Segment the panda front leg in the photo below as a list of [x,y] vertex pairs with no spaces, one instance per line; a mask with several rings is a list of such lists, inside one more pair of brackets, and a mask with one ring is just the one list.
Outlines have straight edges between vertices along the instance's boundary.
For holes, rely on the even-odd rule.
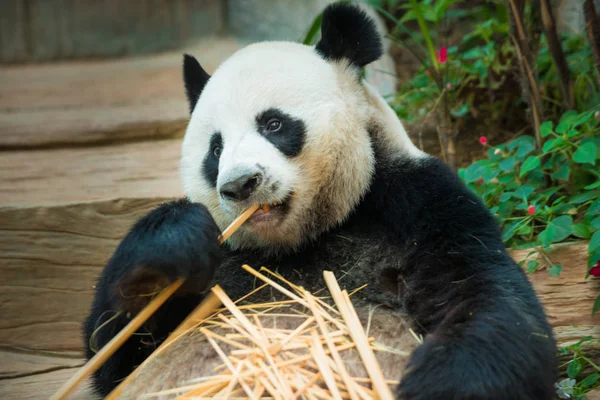
[[[455,399],[486,400],[549,400],[553,398],[555,355],[555,344],[550,327],[546,321],[541,307],[519,267],[505,257],[493,257],[485,263],[480,263],[481,273],[471,272],[469,276],[447,272],[422,269],[418,276],[407,279],[416,297],[409,309],[419,325],[426,327],[424,341],[413,353],[397,391],[398,398],[410,400],[451,400]],[[446,284],[432,283],[431,273],[436,274],[435,279]],[[450,268],[459,266],[442,263],[442,267]],[[473,261],[464,259],[465,264]]]
[[84,324],[84,334],[87,357],[90,358],[119,332],[150,300],[152,296],[177,279],[183,277],[186,281],[173,298],[167,301],[148,322],[126,342],[94,375],[93,384],[98,393],[105,396],[156,348],[202,299],[202,293],[210,287],[215,271],[223,257],[218,241],[219,229],[209,212],[204,206],[184,200],[177,200],[158,207],[137,222],[122,241],[104,269],[97,283],[95,296],[90,313]]
[[556,360],[556,349],[551,327],[531,285],[521,268],[512,260],[505,248],[495,219],[485,206],[444,163],[430,156],[415,160],[402,158],[379,170],[367,201],[368,208],[400,245],[398,277],[399,291],[405,310],[425,337],[424,341],[413,353],[398,389],[398,398],[412,400],[548,400],[553,398]]

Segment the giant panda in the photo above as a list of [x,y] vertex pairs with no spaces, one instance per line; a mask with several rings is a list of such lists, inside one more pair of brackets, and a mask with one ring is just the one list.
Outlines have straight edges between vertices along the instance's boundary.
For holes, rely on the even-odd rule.
[[[88,357],[105,344],[149,301],[147,296],[181,277],[187,278],[184,286],[92,378],[97,393],[106,395],[154,350],[200,301],[210,286],[219,283],[232,298],[242,297],[254,286],[253,278],[239,267],[243,264],[269,267],[311,291],[322,286],[322,270],[332,270],[347,289],[369,284],[354,297],[361,316],[366,308],[379,310],[379,330],[387,339],[401,341],[408,325],[425,338],[408,357],[406,368],[393,372],[403,377],[394,394],[402,400],[469,399],[536,400],[552,398],[555,373],[555,342],[544,312],[524,273],[507,254],[493,216],[480,201],[443,162],[416,149],[388,103],[361,77],[361,68],[382,56],[382,40],[373,21],[364,11],[348,2],[329,5],[323,13],[321,39],[314,47],[290,42],[263,42],[247,46],[230,57],[210,77],[192,55],[184,55],[183,75],[191,116],[182,145],[181,176],[186,198],[161,205],[136,223],[117,248],[98,280],[94,302],[84,327]],[[191,342],[185,365],[161,366],[165,375],[143,381],[150,391],[163,387],[169,379],[200,371],[205,353]],[[265,204],[220,248],[217,238],[221,230],[252,204]]]

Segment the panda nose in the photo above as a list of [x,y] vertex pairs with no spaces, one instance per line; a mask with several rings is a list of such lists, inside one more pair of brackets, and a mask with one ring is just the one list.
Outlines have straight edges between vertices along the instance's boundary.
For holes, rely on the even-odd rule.
[[242,201],[248,199],[250,196],[262,182],[262,175],[258,173],[253,174],[247,174],[223,184],[220,188],[220,194],[225,200],[236,201]]

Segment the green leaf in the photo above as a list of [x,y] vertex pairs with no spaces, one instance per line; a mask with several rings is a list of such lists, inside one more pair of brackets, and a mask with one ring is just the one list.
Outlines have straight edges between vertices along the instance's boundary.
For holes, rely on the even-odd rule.
[[600,198],[599,198],[596,200],[591,204],[586,212],[586,215],[593,215],[600,214]]
[[506,242],[507,241],[513,237],[518,229],[522,223],[522,220],[518,220],[505,224],[502,230],[502,240]]
[[582,371],[583,367],[579,361],[578,359],[573,359],[569,364],[567,368],[567,373],[570,378],[575,378]]
[[586,190],[592,190],[590,189],[600,188],[600,180],[596,181],[596,182],[585,187]]
[[573,110],[566,111],[568,112],[563,113],[559,122],[560,123],[569,124],[567,125],[572,125],[580,116],[577,112]]
[[575,152],[573,156],[574,161],[581,164],[586,163],[594,164],[596,157],[596,145],[592,142],[587,142],[579,146],[579,147]]
[[587,224],[583,223],[577,223],[573,224],[573,235],[583,239],[589,239],[591,235],[591,231],[589,226]]
[[522,185],[514,192],[514,196],[525,201],[526,201],[529,196],[530,195],[534,192],[534,188],[530,185]]
[[591,253],[600,248],[600,230],[594,233],[590,239],[590,241],[588,247],[588,253]]
[[472,164],[466,168],[465,173],[465,180],[468,184],[484,177],[491,168],[485,162],[479,161]]
[[440,0],[435,3],[434,10],[436,21],[439,21],[444,15],[444,14],[447,10],[455,1],[456,0]]
[[527,224],[523,224],[517,231],[516,234],[519,235],[528,235],[531,233],[532,229],[531,225]]
[[539,157],[535,156],[529,156],[523,163],[522,167],[521,168],[519,176],[521,177],[533,170],[540,167],[541,163]]
[[589,121],[594,113],[594,111],[589,111],[579,114],[572,110],[566,112],[561,118],[561,122],[571,125],[576,126],[583,124]]
[[554,185],[556,186],[543,190],[541,193],[544,197],[548,199],[559,191],[563,189],[563,186],[561,185]]
[[314,19],[312,24],[305,36],[303,40],[303,44],[308,45],[312,45],[315,40],[317,34],[320,30],[322,22],[322,13],[321,13]]
[[558,169],[551,174],[551,177],[556,180],[569,180],[570,175],[571,171],[571,168],[566,163],[561,165]]
[[527,260],[527,273],[530,274],[536,271],[539,265],[539,263],[537,259]]
[[567,348],[573,350],[578,350],[580,349],[582,344],[593,341],[593,336],[586,336],[582,338],[577,342],[571,345],[567,346]]
[[553,149],[565,144],[565,142],[562,137],[558,137],[556,138],[552,138],[545,142],[542,149],[545,154]]
[[593,230],[600,230],[600,217],[595,217],[590,223],[591,226]]
[[538,234],[537,239],[538,242],[543,246],[547,246],[551,244],[550,240],[549,239],[549,233],[548,228],[546,228]]
[[515,193],[513,192],[503,192],[499,197],[500,202],[504,202],[509,200],[512,196]]
[[594,303],[594,305],[592,311],[592,315],[596,313],[599,309],[600,311],[600,294],[596,299]]
[[516,163],[516,161],[515,157],[508,157],[500,162],[498,167],[504,171],[511,171],[513,170]]
[[582,380],[581,380],[580,384],[583,389],[586,389],[592,387],[600,378],[600,374],[596,373],[589,375]]
[[561,133],[559,134],[565,133],[567,132],[570,126],[570,124],[569,123],[561,122],[557,125],[556,129],[556,133]]
[[577,136],[582,132],[576,129],[571,129],[567,134],[568,138],[573,138]]
[[546,121],[540,125],[540,130],[541,136],[545,138],[553,132],[553,125],[552,121]]
[[588,191],[578,194],[574,196],[569,199],[570,203],[577,204],[585,203],[586,202],[590,200],[600,198],[600,191],[595,190],[593,191]]
[[556,214],[557,215],[567,214],[572,215],[572,213],[576,213],[576,208],[572,205],[569,203],[564,203],[553,206],[552,207],[552,213]]
[[483,176],[484,182],[488,183],[489,182],[494,178],[495,178],[502,172],[497,169],[498,168],[493,168],[490,166],[483,170]]
[[515,175],[511,173],[507,174],[505,174],[501,176],[498,177],[499,182],[503,184],[513,183],[515,180]]
[[524,158],[526,156],[530,153],[535,150],[535,146],[533,142],[534,141],[526,141],[528,142],[523,142],[519,147],[516,153],[516,157],[520,159]]
[[532,146],[535,142],[535,140],[532,136],[526,135],[522,135],[507,144],[507,147],[508,151],[512,151],[519,147],[523,145],[531,144]]
[[548,232],[548,238],[551,243],[554,243],[562,241],[573,233],[572,221],[572,217],[569,215],[563,215],[556,218],[549,222],[546,229]]
[[553,265],[548,271],[548,274],[554,277],[557,277],[561,272],[563,268],[563,266],[559,264],[555,264],[557,265]]

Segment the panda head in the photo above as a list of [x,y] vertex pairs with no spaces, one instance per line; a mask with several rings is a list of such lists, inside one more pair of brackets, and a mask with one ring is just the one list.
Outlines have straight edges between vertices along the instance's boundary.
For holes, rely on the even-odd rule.
[[186,195],[193,201],[205,204],[222,229],[245,209],[254,204],[265,205],[228,241],[233,247],[259,248],[278,251],[293,248],[342,222],[351,212],[367,191],[374,171],[373,126],[387,124],[382,119],[382,101],[361,79],[360,68],[382,56],[382,43],[374,21],[358,8],[345,2],[329,6],[323,13],[321,39],[315,47],[289,42],[261,42],[241,49],[222,64],[212,76],[208,75],[193,57],[186,55],[184,59],[184,80],[191,111],[191,117],[182,146],[181,174]]

